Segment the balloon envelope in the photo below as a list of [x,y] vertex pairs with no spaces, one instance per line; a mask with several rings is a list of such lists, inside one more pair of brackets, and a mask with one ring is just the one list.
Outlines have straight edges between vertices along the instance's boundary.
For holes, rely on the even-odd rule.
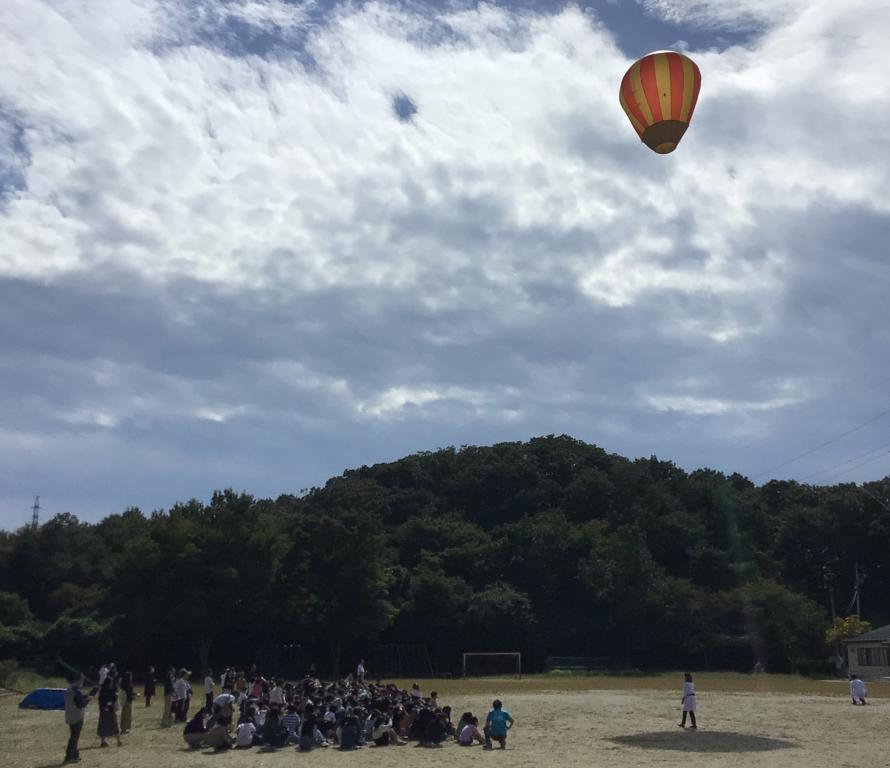
[[654,151],[660,154],[667,154],[674,150],[688,127],[697,101],[701,82],[700,70],[688,56],[671,51],[659,51],[648,54],[634,63],[623,77],[619,93],[620,104],[643,142]]

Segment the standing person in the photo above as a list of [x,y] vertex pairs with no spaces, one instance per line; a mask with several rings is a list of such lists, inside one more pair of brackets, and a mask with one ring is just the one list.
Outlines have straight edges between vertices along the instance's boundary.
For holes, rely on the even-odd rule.
[[187,722],[188,701],[191,691],[188,679],[189,671],[182,667],[174,683],[173,704],[173,709],[174,717],[177,722]]
[[187,671],[186,680],[187,687],[186,696],[183,706],[183,709],[181,715],[183,723],[188,720],[188,713],[190,708],[190,704],[193,692],[190,683],[191,671]]
[[692,675],[687,672],[684,676],[683,692],[681,702],[683,708],[682,715],[682,720],[678,727],[686,728],[687,714],[691,721],[690,729],[697,729],[696,716],[696,698],[694,685]]
[[148,708],[151,704],[151,700],[156,694],[155,673],[155,669],[153,666],[149,666],[145,678],[143,694],[145,698],[145,707]]
[[269,693],[269,702],[270,706],[276,707],[280,710],[283,706],[285,701],[284,692],[281,679],[273,679],[274,684]]
[[172,725],[172,711],[173,699],[175,691],[175,672],[173,667],[169,667],[164,679],[164,708],[161,725],[164,727],[168,727]]
[[109,674],[100,688],[98,701],[99,705],[99,720],[97,728],[97,734],[100,739],[100,747],[108,747],[107,739],[112,736],[116,738],[118,747],[122,745],[117,715],[117,705],[118,701],[117,680]]
[[213,670],[208,668],[204,681],[205,705],[206,711],[212,713],[213,709],[214,687]]
[[866,705],[867,703],[866,697],[867,693],[865,683],[860,679],[858,675],[852,674],[849,685],[850,693],[853,705]]
[[65,721],[69,728],[69,738],[66,749],[65,758],[65,763],[74,763],[80,761],[78,745],[84,722],[85,709],[90,700],[90,696],[84,694],[80,689],[83,681],[80,674],[69,677],[69,686],[64,693]]
[[120,722],[120,729],[122,734],[129,734],[132,724],[132,706],[136,695],[132,681],[132,672],[127,671],[122,674],[120,684],[122,699]]
[[501,749],[505,749],[507,735],[507,731],[513,727],[514,721],[510,714],[502,708],[502,702],[497,699],[492,702],[492,709],[487,715],[483,731],[485,739],[485,744],[484,749],[492,749],[492,739],[498,741]]
[[360,685],[364,683],[365,676],[366,672],[364,664],[364,659],[362,658],[357,665],[356,676],[357,681]]

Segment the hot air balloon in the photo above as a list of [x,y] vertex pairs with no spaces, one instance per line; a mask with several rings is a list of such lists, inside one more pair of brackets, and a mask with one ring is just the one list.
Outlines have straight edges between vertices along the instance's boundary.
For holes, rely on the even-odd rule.
[[697,101],[701,82],[700,70],[694,62],[685,55],[671,51],[659,51],[648,54],[634,63],[623,77],[619,93],[621,105],[641,139],[650,149],[660,154],[667,154],[674,150],[687,129]]

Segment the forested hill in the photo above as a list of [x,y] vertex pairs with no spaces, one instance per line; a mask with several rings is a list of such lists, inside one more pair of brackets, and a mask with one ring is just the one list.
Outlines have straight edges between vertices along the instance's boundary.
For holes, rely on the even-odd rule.
[[613,658],[637,667],[750,668],[758,661],[775,671],[814,667],[832,655],[823,638],[830,621],[830,589],[843,615],[852,592],[854,562],[868,570],[862,597],[862,616],[876,625],[890,621],[888,605],[890,478],[873,484],[817,487],[777,481],[757,488],[744,477],[703,470],[688,473],[658,458],[629,460],[571,438],[550,436],[519,443],[441,450],[349,471],[304,495],[262,500],[229,491],[215,493],[208,505],[194,500],[148,516],[134,508],[91,525],[62,514],[39,527],[0,534],[0,658],[62,657],[86,664],[110,658],[138,670],[144,665],[251,663],[270,645],[300,643],[304,659],[324,670],[341,658],[351,667],[358,655],[371,656],[375,644],[425,644],[438,670],[453,670],[462,651],[523,651],[527,667],[552,654]]

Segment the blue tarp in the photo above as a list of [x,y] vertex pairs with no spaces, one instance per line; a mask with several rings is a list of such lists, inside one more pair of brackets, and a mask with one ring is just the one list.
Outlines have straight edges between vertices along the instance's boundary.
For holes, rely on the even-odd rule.
[[38,688],[29,693],[25,697],[19,704],[19,708],[24,708],[54,710],[64,709],[64,695],[65,689],[57,688]]

